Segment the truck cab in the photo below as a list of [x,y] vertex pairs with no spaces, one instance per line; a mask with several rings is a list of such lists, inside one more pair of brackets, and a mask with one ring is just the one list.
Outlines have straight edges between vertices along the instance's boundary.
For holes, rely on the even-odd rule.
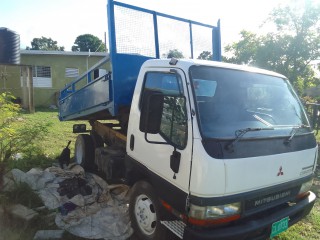
[[[139,185],[139,192],[132,202],[133,223],[143,234],[152,236],[157,233],[152,220],[156,219],[184,239],[250,239],[271,237],[289,227],[310,212],[315,200],[315,195],[310,191],[317,158],[317,145],[307,117],[302,105],[287,79],[279,74],[259,69],[211,61],[166,59],[147,61],[142,65],[134,92],[129,119],[126,150],[127,178],[135,180],[131,183]],[[138,210],[146,204],[152,206],[154,201],[161,203],[161,208],[165,208],[175,215],[177,219],[150,211],[145,215]],[[148,186],[146,192],[141,193],[142,183]]]

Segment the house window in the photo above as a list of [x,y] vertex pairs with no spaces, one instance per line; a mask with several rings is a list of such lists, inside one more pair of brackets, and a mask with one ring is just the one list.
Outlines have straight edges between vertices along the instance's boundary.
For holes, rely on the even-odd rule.
[[[51,67],[47,66],[34,66],[32,67],[33,77],[33,87],[36,88],[52,88],[52,80],[51,71]],[[23,82],[22,71],[21,74],[21,86],[23,86]]]
[[51,67],[45,66],[34,66],[33,69],[33,77],[46,78],[51,78]]
[[33,84],[34,88],[52,88],[52,82],[51,71],[51,67],[47,66],[34,66],[33,71]]
[[70,78],[75,78],[79,76],[79,69],[77,68],[66,68],[65,71],[65,77]]

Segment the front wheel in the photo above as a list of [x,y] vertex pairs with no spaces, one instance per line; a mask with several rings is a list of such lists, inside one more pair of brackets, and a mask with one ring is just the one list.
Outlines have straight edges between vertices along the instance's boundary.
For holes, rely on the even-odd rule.
[[144,240],[155,240],[166,239],[166,235],[167,231],[164,226],[160,222],[160,214],[163,210],[159,200],[153,190],[152,186],[148,183],[144,181],[139,181],[133,186],[132,191],[130,198],[129,208],[129,212],[132,226],[139,239]]

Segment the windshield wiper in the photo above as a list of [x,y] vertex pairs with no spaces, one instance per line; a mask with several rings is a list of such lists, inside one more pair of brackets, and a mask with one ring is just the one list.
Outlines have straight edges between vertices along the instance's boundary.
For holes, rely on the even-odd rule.
[[233,141],[226,145],[226,150],[233,152],[234,150],[234,146],[237,142],[241,140],[244,135],[248,132],[251,132],[265,130],[274,130],[274,128],[273,127],[270,127],[266,128],[251,128],[239,129],[235,131],[235,139]]
[[303,124],[297,126],[293,126],[292,130],[289,137],[288,138],[284,140],[284,144],[289,144],[292,140],[298,131],[299,130],[305,128],[310,128],[310,126]]

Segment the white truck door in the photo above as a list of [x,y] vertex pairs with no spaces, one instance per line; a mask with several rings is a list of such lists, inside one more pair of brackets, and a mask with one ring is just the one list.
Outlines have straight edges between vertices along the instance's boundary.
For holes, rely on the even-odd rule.
[[[185,75],[183,71],[179,69],[157,68],[143,69],[140,75],[144,77],[144,81],[138,81],[132,103],[128,131],[128,135],[127,152],[129,156],[140,163],[155,176],[159,178],[160,182],[164,180],[170,183],[181,190],[185,193],[189,193],[189,182],[191,162],[192,144],[192,130],[191,117]],[[181,154],[179,170],[175,175],[170,166],[170,159],[175,147],[169,144],[162,144],[148,143],[145,139],[145,134],[139,130],[141,104],[143,93],[149,90],[154,90],[162,92],[163,94],[173,96],[171,97],[165,97],[163,114],[162,114],[160,134],[147,134],[148,140],[155,142],[174,142],[177,146],[176,151]],[[172,101],[181,101],[173,110]],[[129,143],[134,137],[134,147]],[[184,96],[183,98],[175,99],[174,96]],[[172,118],[172,111],[175,111],[175,117]],[[185,109],[184,113],[178,111]]]

